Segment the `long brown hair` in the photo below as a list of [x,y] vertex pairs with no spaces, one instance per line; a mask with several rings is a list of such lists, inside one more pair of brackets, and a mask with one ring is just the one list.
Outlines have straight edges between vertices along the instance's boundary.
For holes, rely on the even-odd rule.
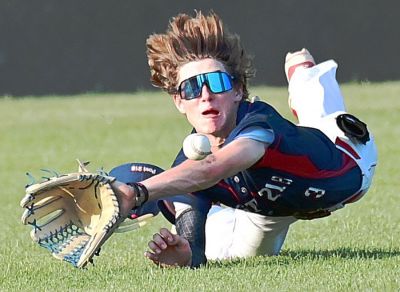
[[186,63],[207,58],[213,58],[221,62],[229,73],[234,77],[234,81],[236,85],[241,85],[243,90],[243,99],[248,97],[247,83],[249,78],[253,76],[255,71],[252,66],[251,58],[245,52],[241,45],[239,36],[230,32],[224,27],[222,22],[218,15],[211,11],[206,17],[200,11],[196,11],[195,18],[185,14],[179,14],[170,21],[168,28],[165,34],[154,34],[150,35],[146,42],[147,48],[148,63],[150,67],[152,84],[165,90],[172,95],[176,92],[178,78],[177,76],[179,68]]

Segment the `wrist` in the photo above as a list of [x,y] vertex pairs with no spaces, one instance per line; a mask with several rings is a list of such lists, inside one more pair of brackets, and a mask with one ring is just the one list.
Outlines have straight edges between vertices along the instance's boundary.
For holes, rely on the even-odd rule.
[[135,207],[139,207],[145,203],[149,198],[149,194],[147,189],[143,184],[135,182],[136,183],[132,183],[129,185],[133,188],[135,195],[134,201]]

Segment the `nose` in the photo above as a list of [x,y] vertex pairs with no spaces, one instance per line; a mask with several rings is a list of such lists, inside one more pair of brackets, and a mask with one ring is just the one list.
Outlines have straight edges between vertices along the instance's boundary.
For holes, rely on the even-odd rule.
[[213,93],[211,92],[206,84],[203,84],[201,94],[201,100],[207,101],[208,100],[212,99],[213,95]]

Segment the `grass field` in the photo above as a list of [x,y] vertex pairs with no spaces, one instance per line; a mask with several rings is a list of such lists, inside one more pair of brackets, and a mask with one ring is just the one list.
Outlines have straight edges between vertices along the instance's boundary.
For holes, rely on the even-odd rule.
[[[400,155],[400,82],[343,84],[348,110],[368,122],[370,128],[375,134],[379,151],[379,162],[373,186],[368,194],[359,202],[338,211],[328,218],[293,224],[281,255],[274,257],[260,257],[227,262],[212,262],[205,268],[195,270],[185,269],[161,269],[153,265],[143,257],[147,242],[153,233],[166,224],[163,218],[157,218],[144,228],[136,232],[114,235],[102,249],[102,255],[86,270],[78,270],[65,263],[53,259],[48,252],[31,241],[28,227],[22,225],[19,218],[23,211],[19,206],[27,181],[26,170],[40,178],[40,168],[51,168],[63,172],[76,171],[75,158],[92,161],[90,170],[102,168],[108,170],[117,165],[129,161],[154,163],[164,168],[169,166],[189,129],[184,118],[178,114],[168,97],[160,93],[108,94],[31,98],[0,98],[0,168],[2,185],[0,211],[0,291],[93,291],[97,290],[108,291],[400,291],[400,222],[399,201],[400,179],[399,175]],[[287,93],[285,88],[256,87],[251,92],[260,96],[289,118],[286,100]]]

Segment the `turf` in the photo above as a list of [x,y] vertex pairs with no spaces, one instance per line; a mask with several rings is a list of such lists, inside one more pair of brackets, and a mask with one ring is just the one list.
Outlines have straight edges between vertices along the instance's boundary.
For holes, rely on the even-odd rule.
[[[120,291],[124,290],[167,291],[392,291],[400,290],[400,214],[398,210],[400,182],[399,177],[400,153],[400,82],[381,83],[355,83],[342,86],[348,110],[367,122],[376,137],[379,153],[379,162],[372,188],[362,200],[343,209],[324,219],[298,222],[292,226],[281,255],[274,257],[258,257],[235,261],[213,262],[203,269],[162,269],[153,265],[143,257],[147,242],[160,226],[169,226],[161,216],[137,232],[114,235],[102,249],[102,255],[86,270],[79,270],[52,258],[50,254],[30,240],[28,227],[22,225],[19,220],[23,210],[18,206],[28,180],[24,172],[29,171],[39,179],[41,175],[40,168],[49,168],[63,172],[76,171],[75,158],[92,161],[88,168],[96,170],[102,167],[106,170],[125,162],[148,162],[167,168],[175,156],[184,138],[190,129],[184,117],[177,112],[168,96],[162,93],[145,92],[133,94],[96,94],[18,98],[0,97],[0,166],[2,185],[0,211],[0,291],[66,291],[87,290]],[[287,93],[285,88],[257,87],[250,91],[273,105],[286,116],[291,117],[287,108]]]

